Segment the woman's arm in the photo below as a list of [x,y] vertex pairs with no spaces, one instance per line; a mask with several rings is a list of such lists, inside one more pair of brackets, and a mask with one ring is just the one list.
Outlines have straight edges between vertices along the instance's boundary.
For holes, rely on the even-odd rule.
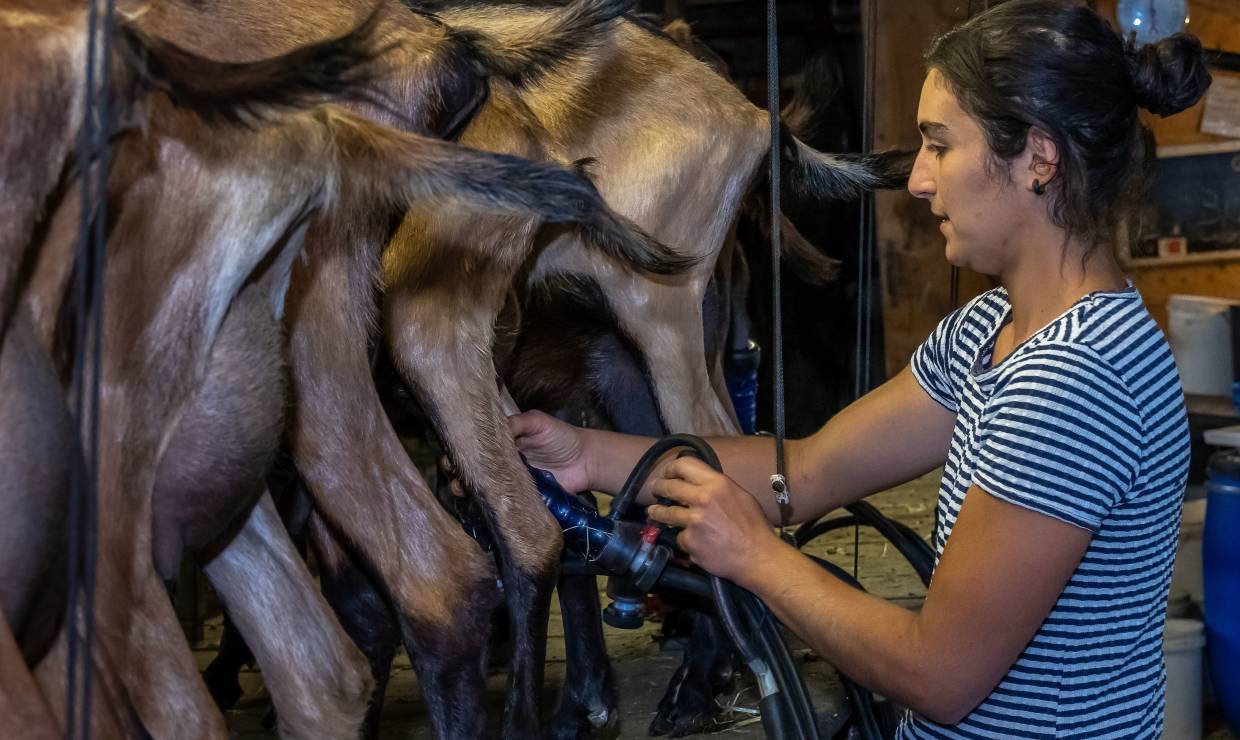
[[955,724],[986,698],[1010,668],[1046,618],[1090,544],[1090,531],[1003,501],[974,486],[967,495],[920,613],[914,613],[847,586],[773,535],[745,493],[732,482],[695,460],[680,460],[668,471],[673,477],[659,480],[655,491],[683,505],[651,507],[650,518],[684,528],[677,541],[699,565],[752,591],[787,625],[827,661],[853,679],[940,724]]
[[[918,477],[944,463],[956,415],[933,400],[917,382],[909,368],[840,412],[810,438],[787,441],[786,459],[791,498],[790,524],[807,521],[876,492]],[[708,441],[716,451],[727,475],[756,497],[770,523],[779,523],[779,510],[770,491],[769,477],[775,472],[774,443],[770,437],[712,437]],[[615,494],[653,439],[596,430],[581,430],[586,481],[590,489]],[[677,453],[671,452],[656,468],[648,480],[655,480]],[[637,499],[642,503],[652,503],[648,482]]]

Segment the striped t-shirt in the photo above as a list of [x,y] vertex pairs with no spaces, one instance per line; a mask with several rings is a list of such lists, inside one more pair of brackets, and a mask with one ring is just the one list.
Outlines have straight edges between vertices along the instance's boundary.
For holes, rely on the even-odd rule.
[[912,357],[912,372],[929,395],[957,415],[939,494],[935,549],[940,558],[971,483],[997,498],[1086,529],[1094,535],[1086,553],[1045,622],[993,692],[959,724],[947,728],[910,712],[901,724],[900,738],[1157,738],[1162,727],[1165,683],[1161,643],[1189,454],[1189,439],[1183,394],[1169,346],[1135,290],[1089,293],[992,368],[994,338],[1011,315],[1007,292],[1001,288],[986,292],[946,318]]

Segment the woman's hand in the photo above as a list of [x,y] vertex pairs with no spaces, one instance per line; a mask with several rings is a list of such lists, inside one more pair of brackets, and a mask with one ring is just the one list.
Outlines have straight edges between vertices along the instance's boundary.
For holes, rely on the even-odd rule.
[[714,575],[743,584],[748,573],[765,561],[766,555],[782,545],[753,496],[729,478],[695,458],[684,457],[666,466],[661,477],[651,485],[652,495],[672,501],[679,506],[654,505],[647,508],[649,518],[683,530],[677,537],[677,543],[690,557],[692,561]]
[[587,430],[576,427],[539,411],[529,411],[508,417],[509,428],[517,447],[531,466],[545,470],[553,474],[562,487],[571,492],[586,491],[590,486],[586,440]]

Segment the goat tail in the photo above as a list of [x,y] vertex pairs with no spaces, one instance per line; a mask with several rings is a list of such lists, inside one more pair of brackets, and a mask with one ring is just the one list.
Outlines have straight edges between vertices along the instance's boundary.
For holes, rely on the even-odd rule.
[[842,201],[859,199],[865,192],[883,189],[898,189],[905,186],[911,171],[916,152],[908,150],[894,150],[870,154],[840,153],[825,153],[817,151],[784,130],[782,153],[784,181],[799,196],[821,200]]
[[[801,283],[816,286],[830,284],[839,277],[841,262],[825,253],[807,239],[789,218],[781,212],[779,226],[781,235],[780,250],[781,259],[785,269]],[[755,245],[742,240],[747,251],[769,245],[772,231],[769,195],[760,189],[744,201],[740,216],[757,227],[762,238]]]
[[450,33],[455,41],[464,47],[489,73],[503,77],[520,86],[535,84],[562,63],[577,56],[600,40],[603,28],[612,21],[633,9],[636,0],[576,0],[566,5],[554,8],[542,21],[527,28],[507,33],[501,38],[468,28],[453,28]]
[[247,126],[260,124],[279,111],[310,107],[328,97],[372,101],[376,94],[368,86],[374,75],[371,63],[383,50],[377,49],[374,40],[379,14],[373,11],[368,18],[351,31],[339,37],[307,45],[282,55],[254,62],[234,63],[210,60],[167,41],[147,35],[131,23],[119,23],[116,29],[117,45],[136,85],[165,92],[175,105],[191,110],[208,122],[220,121]]
[[317,113],[323,116],[341,161],[343,179],[356,191],[404,209],[414,199],[446,202],[499,215],[532,218],[553,224],[563,224],[579,232],[591,244],[630,267],[651,273],[670,274],[685,271],[695,260],[676,253],[609,208],[592,183],[570,170],[513,156],[486,152],[381,126],[335,106],[323,106]]

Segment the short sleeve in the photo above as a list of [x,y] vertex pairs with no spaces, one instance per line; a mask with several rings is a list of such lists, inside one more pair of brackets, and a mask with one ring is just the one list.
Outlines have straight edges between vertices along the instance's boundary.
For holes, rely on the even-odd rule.
[[1071,344],[1055,344],[1030,349],[1018,358],[1018,363],[996,383],[995,391],[982,414],[977,430],[979,448],[973,483],[995,497],[1094,532],[1135,483],[1140,468],[1142,423],[1131,393],[1110,365],[1089,347]]
[[956,342],[957,328],[964,311],[964,307],[955,311],[942,320],[928,338],[915,350],[910,361],[910,368],[919,385],[938,403],[954,413],[958,410],[959,373],[952,372],[951,361]]

